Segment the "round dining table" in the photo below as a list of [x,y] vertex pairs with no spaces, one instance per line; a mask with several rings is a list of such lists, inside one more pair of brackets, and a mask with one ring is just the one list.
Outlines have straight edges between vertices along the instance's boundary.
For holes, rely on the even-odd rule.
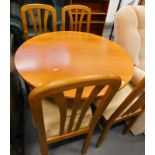
[[[121,88],[128,84],[132,76],[134,67],[133,62],[127,51],[120,46],[118,44],[103,37],[95,35],[90,33],[70,31],[60,31],[56,32],[51,32],[42,34],[34,37],[24,42],[17,50],[15,56],[15,66],[19,74],[30,86],[35,87],[51,82],[71,78],[83,76],[96,75],[117,75],[122,79],[122,83]],[[74,92],[70,90],[67,94],[68,97],[74,97]],[[83,97],[87,97],[89,91],[89,89],[84,91]]]

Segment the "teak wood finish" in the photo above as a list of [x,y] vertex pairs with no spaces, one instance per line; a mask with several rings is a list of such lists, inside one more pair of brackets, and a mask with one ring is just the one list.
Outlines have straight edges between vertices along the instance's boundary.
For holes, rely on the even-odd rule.
[[[130,80],[132,76],[133,72],[133,63],[127,52],[117,44],[102,37],[93,34],[81,32],[71,31],[62,31],[60,32],[54,32],[42,34],[32,38],[23,43],[18,49],[15,55],[15,64],[16,68],[20,75],[27,83],[33,87],[35,87],[54,81],[62,80],[70,78],[82,76],[97,75],[117,75],[122,78],[122,83],[121,87],[124,87]],[[83,94],[83,98],[87,97],[89,93],[90,89],[86,88]],[[73,98],[74,98],[74,91],[68,91],[67,96]]]
[[[21,17],[23,25],[24,31],[24,38],[25,40],[29,39],[29,32],[27,23],[27,19],[26,14],[29,13],[29,17],[30,16],[34,31],[36,35],[39,34],[47,32],[47,23],[50,12],[52,15],[52,21],[51,21],[52,23],[53,31],[56,31],[56,9],[53,7],[49,5],[43,4],[26,4],[21,7]],[[42,19],[41,11],[43,10],[45,11],[44,14],[44,18]],[[37,12],[37,16],[38,14],[37,19],[34,14],[34,10],[38,11]]]
[[[108,104],[119,88],[121,84],[121,80],[119,77],[113,76],[101,76],[103,75],[97,76],[98,75],[94,76],[88,76],[68,79],[52,82],[33,89],[28,97],[31,110],[34,122],[37,132],[40,144],[40,148],[42,153],[42,155],[47,155],[48,153],[48,149],[47,145],[51,143],[57,142],[66,139],[77,136],[82,134],[86,134],[86,137],[83,146],[82,150],[82,154],[86,153],[93,131],[98,121],[101,116],[103,110]],[[51,137],[49,137],[46,135],[44,123],[42,106],[41,102],[44,97],[49,97],[53,99],[57,106],[58,106],[60,114],[60,126],[59,135],[55,135]],[[93,113],[90,121],[88,125],[84,127],[81,127],[81,124],[84,118],[86,113],[92,102],[93,102],[100,91],[105,88],[106,87],[105,95],[102,98],[102,104],[96,109],[95,113]],[[67,113],[67,100],[65,99],[64,92],[65,90],[76,89],[75,98],[70,118],[70,121],[67,130],[65,130],[66,117]],[[75,118],[80,105],[80,102],[84,88],[89,86],[94,86],[94,88],[90,93],[88,97],[84,103],[82,103],[82,107],[80,115],[76,124],[75,124],[75,128],[72,127],[75,122]]]
[[82,5],[68,5],[62,8],[62,30],[64,31],[66,30],[65,26],[66,28],[66,16],[68,12],[69,18],[69,30],[72,31],[82,31],[82,27],[84,23],[86,25],[86,29],[85,32],[89,32],[90,28],[91,16],[91,9],[89,7]]
[[145,105],[145,78],[143,78],[137,85],[133,90],[126,98],[122,103],[111,116],[107,121],[104,117],[104,115],[102,115],[104,122],[104,124],[102,132],[96,146],[99,147],[103,142],[108,132],[112,125],[119,122],[124,120],[128,120],[130,118],[128,125],[126,125],[123,131],[124,135],[125,134],[129,131],[130,128],[134,123],[140,114],[144,111]]

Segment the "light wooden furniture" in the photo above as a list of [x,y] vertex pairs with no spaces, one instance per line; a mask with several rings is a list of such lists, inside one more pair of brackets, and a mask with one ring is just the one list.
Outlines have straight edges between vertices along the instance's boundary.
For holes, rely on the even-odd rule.
[[69,0],[69,4],[74,5],[84,5],[90,8],[92,12],[91,14],[91,18],[90,33],[96,34],[102,36],[103,32],[104,26],[106,19],[107,14],[110,0]]
[[62,30],[64,31],[66,30],[66,26],[68,22],[66,22],[66,17],[67,19],[66,15],[68,15],[69,19],[69,30],[72,31],[80,31],[89,32],[91,19],[91,9],[86,6],[80,5],[68,5],[62,8]]
[[[132,126],[140,114],[144,111],[145,93],[145,80],[144,77],[127,97],[122,100],[122,97],[123,96],[122,91],[119,95],[118,92],[104,111],[103,109],[102,120],[102,124],[100,120],[101,125],[103,125],[103,129],[99,139],[96,146],[99,147],[103,142],[108,132],[112,125],[121,121],[130,119],[128,125],[124,128],[123,133],[126,134],[131,126]],[[99,101],[95,104],[95,105],[97,108],[100,103]],[[122,101],[121,103],[121,99]]]
[[[56,31],[56,12],[55,8],[49,5],[43,4],[26,4],[21,7],[21,17],[23,25],[24,33],[24,39],[26,40],[33,36],[33,31],[35,35],[43,33],[48,32],[47,25],[49,15],[52,14],[52,21],[53,31]],[[30,31],[28,24],[27,18],[30,19],[33,26],[32,32],[32,36],[29,31]],[[29,14],[29,18],[28,18],[28,14]]]
[[[35,87],[54,81],[62,80],[70,78],[82,76],[97,75],[117,75],[122,78],[122,83],[121,87],[124,87],[130,80],[132,76],[133,72],[133,63],[127,52],[117,44],[102,37],[93,34],[81,32],[71,31],[60,31],[58,32],[54,32],[42,34],[32,38],[28,40],[17,49],[15,56],[15,65],[17,70],[20,75],[27,83],[33,87]],[[83,94],[83,98],[87,97],[89,93],[90,89],[87,88]],[[73,98],[74,96],[74,91],[68,91],[67,96]]]
[[[84,76],[86,77],[81,77],[62,80],[49,83],[33,89],[30,94],[28,98],[29,100],[29,104],[31,109],[34,122],[37,132],[39,140],[40,147],[42,155],[48,155],[48,149],[47,144],[54,143],[66,139],[80,135],[86,134],[86,137],[83,146],[82,150],[82,154],[86,153],[90,142],[93,131],[102,113],[102,109],[107,105],[119,88],[121,84],[121,80],[119,77],[111,76]],[[105,96],[101,99],[102,103],[98,107],[94,114],[92,116],[89,111],[91,103],[94,101],[97,95],[102,89],[105,89]],[[67,100],[66,100],[63,92],[71,89],[76,89],[75,98],[74,102],[71,108],[68,107]],[[89,86],[93,86],[94,88],[90,93],[88,99],[83,103],[81,103],[81,99],[84,88]]]

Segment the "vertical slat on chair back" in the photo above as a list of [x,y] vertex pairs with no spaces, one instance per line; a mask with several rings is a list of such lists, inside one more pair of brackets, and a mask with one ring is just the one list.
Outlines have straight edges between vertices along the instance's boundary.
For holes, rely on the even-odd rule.
[[59,133],[60,135],[64,133],[65,131],[65,125],[67,113],[67,107],[66,100],[63,93],[62,92],[52,95],[51,96],[52,98],[58,106],[60,111],[60,132]]
[[[102,100],[102,102],[96,111],[92,116],[92,118],[89,123],[88,121],[88,126],[93,127],[95,127],[96,124],[101,115],[104,108],[105,108],[121,85],[121,81],[120,78],[112,76],[107,77],[101,76],[90,76],[86,77],[83,77],[60,81],[47,84],[34,89],[30,94],[29,97],[30,106],[32,111],[32,114],[36,116],[33,118],[37,118],[36,114],[37,115],[41,115],[40,114],[37,109],[41,107],[37,105],[36,101],[41,100],[46,97],[51,97],[54,101],[58,107],[60,112],[60,130],[59,134],[61,135],[65,133],[68,133],[72,131],[76,131],[80,129],[83,120],[87,111],[91,104],[96,98],[97,96],[100,92],[102,90],[106,87],[105,92],[105,94]],[[72,111],[69,119],[69,123],[67,124],[66,125],[67,109],[67,103],[64,94],[65,91],[71,90],[72,89],[76,89],[75,98],[74,102],[73,103]],[[82,107],[81,108],[81,103],[82,95],[84,88],[89,86],[94,86],[93,90],[90,93],[88,97],[84,103],[82,103]],[[44,128],[44,123],[36,119],[37,120],[34,120],[36,126],[38,126]],[[79,115],[78,120],[74,121],[77,115],[77,111],[81,109],[81,111]],[[37,133],[40,134],[42,133]]]
[[47,32],[47,23],[49,14],[49,10],[46,10],[44,14],[44,32]]
[[[86,24],[86,32],[89,32],[90,28],[91,14],[91,9],[86,6],[80,5],[67,5],[69,6],[65,6],[62,10],[62,30],[65,31],[66,17],[66,13],[68,13],[69,17],[69,30],[74,31],[82,31],[82,25],[85,24]],[[86,19],[83,18],[86,17]]]
[[84,88],[80,87],[82,88],[77,88],[75,97],[73,105],[74,105],[72,111],[70,120],[68,128],[68,132],[70,132],[72,130],[74,123],[75,118],[77,114],[78,109],[80,108],[80,104],[79,104],[81,100],[82,93]]
[[38,18],[38,22],[40,33],[42,33],[43,32],[42,27],[41,12],[41,10],[39,9],[37,9]]
[[136,116],[135,115],[140,113],[144,110],[145,104],[145,79],[144,77],[134,89],[127,97],[120,106],[111,117],[111,121],[117,121],[125,119],[123,118],[128,118],[132,116]]
[[37,23],[33,10],[29,9],[31,10],[28,10],[29,15],[34,29],[34,31],[37,35],[38,34],[37,25]]
[[133,105],[132,104],[130,108],[129,108],[124,112],[123,113],[122,115],[121,113],[121,117],[131,114],[135,112],[137,112],[137,110],[142,110],[144,106],[145,97],[145,93],[143,91],[143,93],[139,95],[141,96],[138,96],[136,101],[132,101],[134,102]]
[[[33,27],[34,31],[36,35],[44,32],[47,32],[47,23],[49,15],[50,12],[52,15],[52,21],[53,31],[56,31],[56,11],[54,7],[48,5],[42,4],[26,4],[28,5],[23,5],[21,9],[21,14],[24,30],[24,35],[25,39],[28,39],[29,37],[28,33],[29,33],[28,29],[28,25],[26,15],[27,12],[31,20]],[[44,10],[44,14],[43,21],[42,23],[42,18],[41,11]],[[37,17],[36,19],[36,14],[35,16],[34,11],[36,11]]]
[[97,85],[99,86],[95,86],[95,87],[91,92],[87,99],[83,105],[80,116],[79,115],[79,119],[76,126],[75,130],[78,130],[80,128],[82,121],[83,120],[85,115],[87,111],[90,106],[91,102],[92,104],[93,102],[97,96],[104,87],[106,85]]

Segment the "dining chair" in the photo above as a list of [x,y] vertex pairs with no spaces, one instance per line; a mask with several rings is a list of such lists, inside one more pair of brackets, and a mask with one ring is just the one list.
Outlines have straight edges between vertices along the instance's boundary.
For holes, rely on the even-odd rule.
[[49,5],[43,4],[26,4],[21,7],[21,16],[24,32],[24,39],[26,40],[35,35],[36,35],[50,31],[51,30],[48,30],[47,26],[49,15],[52,15],[52,21],[51,19],[52,25],[52,26],[53,31],[56,31],[56,12],[55,8]]
[[[145,71],[145,6],[139,5],[127,5],[129,6],[122,7],[116,14],[114,20],[114,38],[115,42],[116,42],[126,50],[131,57],[134,63],[135,67],[136,68],[141,69],[144,73]],[[144,133],[145,127],[145,111],[141,114],[134,124],[130,129],[134,135],[138,135],[139,134]]]
[[[89,32],[90,28],[91,16],[91,9],[89,7],[82,5],[68,5],[62,8],[62,31],[65,31],[66,30],[66,26],[67,22],[66,21],[67,17],[69,18],[69,30],[72,31],[82,31]],[[67,14],[68,16],[66,16]]]
[[[128,121],[128,123],[123,130],[123,134],[127,134],[130,128],[134,123],[140,114],[144,111],[145,105],[144,106],[145,100],[145,78],[142,78],[134,88],[131,84],[129,87],[129,85],[124,88],[123,88],[116,93],[112,100],[107,107],[103,113],[101,118],[99,122],[100,127],[102,128],[102,132],[100,136],[96,145],[96,147],[100,147],[103,142],[110,129],[112,126],[113,125],[122,121]],[[94,109],[97,107],[100,102],[101,101],[97,101],[94,105]],[[133,82],[136,82],[137,79],[133,79],[136,80]]]
[[[34,123],[38,136],[41,151],[42,155],[48,155],[48,144],[57,142],[62,140],[81,135],[85,134],[86,135],[82,150],[82,154],[85,154],[87,151],[89,143],[95,127],[102,113],[102,109],[104,109],[110,101],[119,88],[121,84],[121,78],[114,76],[107,76],[98,75],[94,76],[87,76],[67,79],[53,82],[34,88],[31,92],[28,98],[33,119]],[[92,114],[90,107],[92,103],[101,90],[105,91],[105,93],[101,100],[102,100],[102,104],[99,105],[95,113]],[[69,104],[67,101],[67,97],[65,97],[64,92],[72,89],[76,89],[75,98],[73,103]],[[82,97],[83,89],[91,85],[93,88],[89,95],[87,99],[83,103]]]

